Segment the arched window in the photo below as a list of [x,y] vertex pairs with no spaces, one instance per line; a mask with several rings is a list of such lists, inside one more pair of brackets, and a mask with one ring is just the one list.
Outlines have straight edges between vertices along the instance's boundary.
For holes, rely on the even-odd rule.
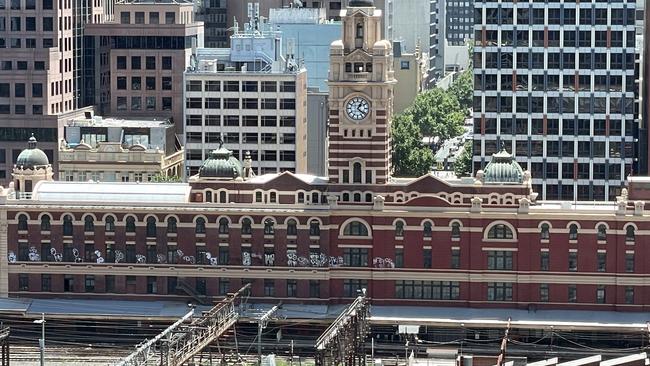
[[69,215],[65,215],[63,219],[63,235],[70,236],[73,234],[73,220],[71,216]]
[[550,237],[550,228],[548,224],[546,223],[545,223],[541,225],[540,232],[540,236],[541,240],[548,240]]
[[366,63],[366,70],[365,70],[366,72],[371,73],[373,70],[373,64],[371,63]]
[[250,235],[252,231],[251,228],[251,220],[247,218],[246,218],[242,220],[242,226],[241,230],[242,234],[249,235]]
[[220,203],[227,203],[228,199],[227,198],[227,192],[225,191],[220,191],[219,193],[219,197]]
[[604,224],[600,224],[597,229],[597,240],[606,240],[607,233],[607,229],[605,225]]
[[311,195],[311,201],[313,204],[317,204],[319,201],[319,194],[317,192],[313,192]]
[[94,220],[92,216],[86,216],[84,219],[84,231],[86,232],[90,232],[94,231]]
[[229,222],[227,218],[224,217],[219,220],[219,234],[228,234],[229,232]]
[[313,221],[310,221],[310,236],[319,236],[320,234],[320,225],[319,221],[315,220],[311,220]]
[[575,224],[571,224],[569,227],[569,240],[577,240],[578,236],[578,226]]
[[287,235],[289,235],[293,236],[297,235],[297,224],[295,220],[293,219],[291,219],[287,221]]
[[460,223],[456,222],[453,222],[451,228],[451,237],[454,238],[460,238],[461,233],[460,232]]
[[368,202],[372,202],[372,194],[370,193],[366,193],[365,197],[365,201]]
[[357,162],[356,161],[353,165],[353,183],[361,183],[362,177],[362,167],[361,163]]
[[348,193],[343,193],[342,197],[342,201],[344,202],[348,202],[350,199],[350,194]]
[[423,233],[424,237],[432,237],[432,223],[430,222],[425,222],[423,226]]
[[632,225],[628,225],[626,229],[626,241],[635,241],[635,229]]
[[43,215],[41,218],[41,224],[40,224],[42,232],[43,231],[50,231],[51,229],[51,219],[49,215]]
[[274,233],[274,222],[273,220],[269,218],[264,221],[264,235],[273,235]]
[[356,33],[356,38],[363,38],[364,34],[363,24],[361,23],[357,23],[356,26],[356,30],[355,35]]
[[147,237],[155,237],[157,236],[156,219],[156,218],[151,216],[147,218],[147,220],[146,233]]
[[397,221],[395,224],[395,236],[398,237],[403,237],[404,235],[404,222],[402,221]]
[[177,233],[177,219],[174,217],[169,217],[167,220],[167,233]]
[[105,231],[108,232],[114,232],[115,230],[115,218],[112,216],[107,216],[105,220]]
[[129,216],[128,218],[127,216],[125,227],[126,232],[135,232],[136,230],[135,218],[131,216]]
[[205,219],[201,217],[200,217],[196,219],[195,233],[200,234],[204,234],[206,231],[205,223]]
[[353,201],[356,202],[361,202],[361,194],[359,193],[354,193],[353,197]]
[[28,219],[26,215],[22,214],[18,216],[18,230],[28,230]]
[[305,201],[305,194],[303,192],[299,192],[298,195],[298,203],[304,203]]
[[509,226],[508,226],[504,224],[497,224],[492,226],[488,232],[488,239],[513,239],[513,233]]
[[205,202],[212,202],[212,191],[206,191],[205,196]]
[[358,221],[352,221],[345,226],[343,234],[346,236],[368,236],[368,230],[367,228],[362,222]]
[[277,193],[275,192],[270,192],[269,195],[269,202],[272,203],[277,203]]

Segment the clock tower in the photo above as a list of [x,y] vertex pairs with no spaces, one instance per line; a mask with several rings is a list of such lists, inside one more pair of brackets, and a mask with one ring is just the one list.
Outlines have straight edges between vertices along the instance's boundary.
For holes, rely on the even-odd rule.
[[375,8],[372,0],[350,0],[348,7],[341,12],[343,27],[342,40],[334,41],[330,47],[329,94],[329,174],[330,183],[355,184],[386,184],[391,173],[390,125],[393,111],[393,86],[396,82],[394,77],[392,47],[389,41],[381,39],[382,17],[381,10]]

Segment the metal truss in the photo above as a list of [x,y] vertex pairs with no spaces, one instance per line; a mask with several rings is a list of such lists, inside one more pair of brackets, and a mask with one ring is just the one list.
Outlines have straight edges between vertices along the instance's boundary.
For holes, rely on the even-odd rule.
[[365,341],[369,333],[369,322],[370,304],[364,290],[362,296],[360,296],[338,316],[336,320],[332,323],[318,339],[315,346],[316,350],[316,355],[315,360],[316,366],[337,366],[341,365],[350,366],[365,366],[366,362]]
[[224,334],[237,322],[239,315],[235,307],[235,302],[239,295],[250,288],[250,284],[248,284],[235,293],[229,295],[208,311],[203,313],[200,317],[193,317],[194,309],[162,332],[156,337],[141,344],[136,351],[115,365],[117,366],[179,366],[190,360],[203,349]]
[[0,366],[9,366],[10,362],[10,350],[9,343],[10,327],[2,327],[0,330]]

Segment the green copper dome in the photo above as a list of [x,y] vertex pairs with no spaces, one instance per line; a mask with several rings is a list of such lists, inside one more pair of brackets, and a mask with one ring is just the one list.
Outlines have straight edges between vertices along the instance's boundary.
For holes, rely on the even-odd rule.
[[505,149],[504,147],[500,152],[493,154],[491,161],[487,165],[484,169],[484,183],[523,183],[524,172],[522,168]]
[[46,154],[41,150],[36,147],[37,142],[36,138],[32,135],[28,141],[28,148],[22,151],[19,155],[16,162],[16,166],[25,169],[33,169],[37,167],[45,167],[49,165],[49,160]]
[[235,179],[242,176],[243,166],[239,160],[233,156],[232,151],[231,151],[221,146],[219,148],[210,152],[207,159],[203,163],[199,170],[199,177],[206,178]]

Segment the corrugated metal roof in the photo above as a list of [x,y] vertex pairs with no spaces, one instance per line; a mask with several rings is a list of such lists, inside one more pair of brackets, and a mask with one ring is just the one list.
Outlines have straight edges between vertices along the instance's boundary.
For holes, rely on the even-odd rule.
[[191,187],[184,183],[149,183],[127,182],[73,182],[41,181],[35,186],[32,196],[32,200],[62,202],[100,202],[105,203],[126,202],[131,203],[135,202],[144,203],[188,203]]

